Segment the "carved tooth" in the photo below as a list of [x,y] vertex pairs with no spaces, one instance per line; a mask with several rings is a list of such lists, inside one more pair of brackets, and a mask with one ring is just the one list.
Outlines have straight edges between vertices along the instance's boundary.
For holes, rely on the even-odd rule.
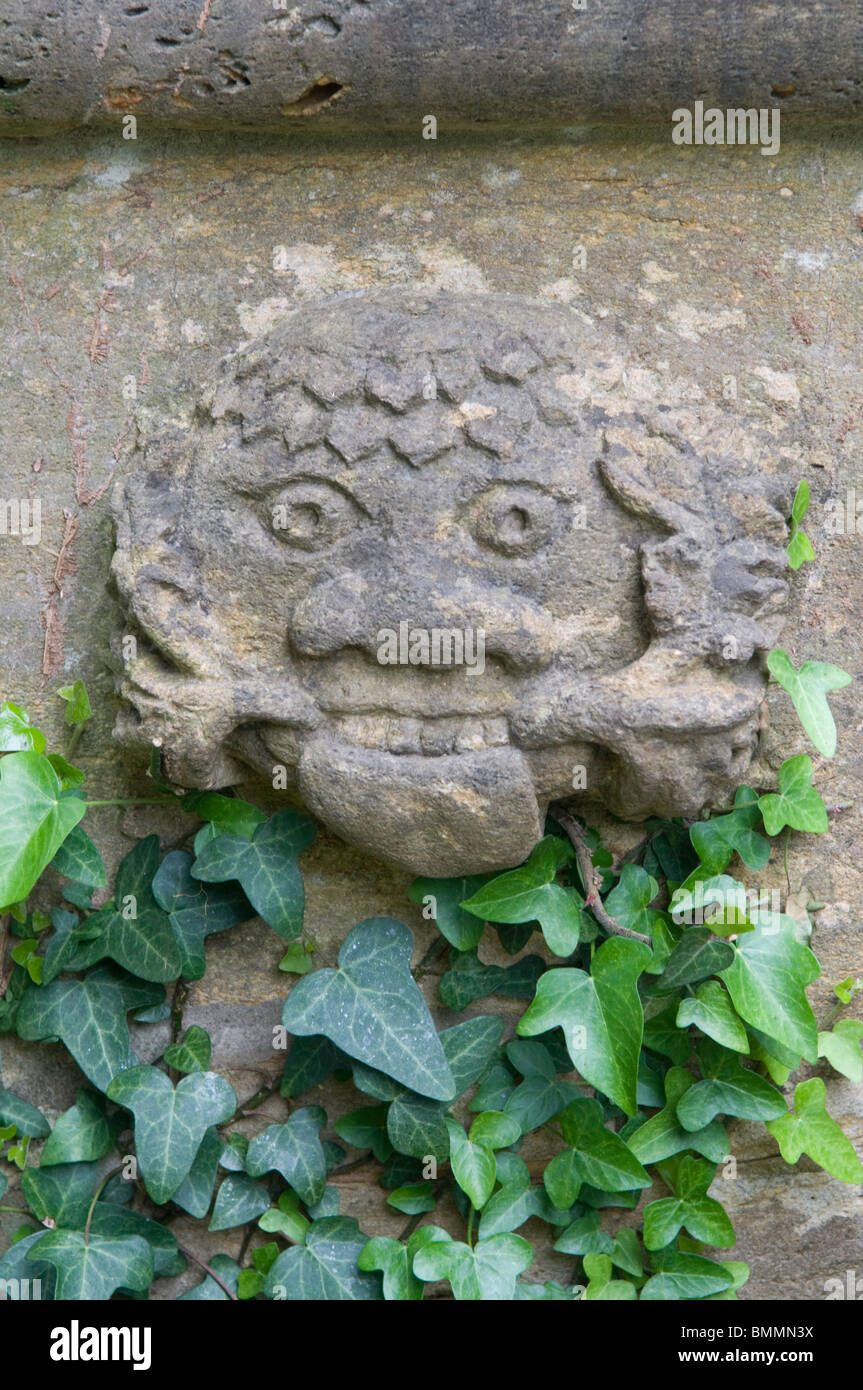
[[418,753],[420,749],[420,723],[418,719],[402,718],[391,720],[387,743],[389,751],[396,754],[403,754]]
[[456,733],[455,742],[455,749],[460,752],[479,751],[487,745],[487,741],[484,723],[478,719],[465,719]]

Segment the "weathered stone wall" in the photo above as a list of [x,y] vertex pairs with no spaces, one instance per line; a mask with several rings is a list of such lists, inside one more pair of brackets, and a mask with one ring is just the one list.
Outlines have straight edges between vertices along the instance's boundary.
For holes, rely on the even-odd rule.
[[[350,85],[363,112],[390,90],[415,93],[414,123],[384,136],[346,121],[329,131],[305,121],[282,137],[165,131],[167,121],[206,125],[243,111],[245,84],[188,109],[167,93],[150,36],[122,81],[161,84],[133,140],[122,138],[119,108],[105,103],[99,63],[119,82],[124,14],[147,7],[101,5],[111,31],[100,59],[67,5],[63,44],[44,38],[55,76],[51,87],[10,85],[8,24],[0,64],[5,119],[24,130],[82,120],[81,92],[110,128],[0,144],[0,228],[3,249],[0,448],[2,495],[42,499],[42,544],[0,536],[0,694],[24,701],[38,724],[62,736],[55,686],[80,675],[88,683],[98,714],[80,747],[91,797],[147,794],[143,771],[111,744],[115,712],[108,642],[121,617],[109,587],[109,481],[126,469],[135,432],[186,415],[218,359],[297,305],[353,288],[395,285],[517,292],[557,300],[611,331],[620,348],[586,390],[626,392],[634,405],[664,403],[696,434],[737,415],[741,442],[754,425],[770,442],[771,464],[808,479],[814,495],[810,526],[818,558],[795,577],[783,643],[794,658],[837,661],[859,679],[832,699],[840,732],[836,760],[816,760],[816,781],[833,813],[827,836],[790,838],[789,885],[827,904],[817,915],[815,944],[824,971],[812,994],[822,1017],[831,1009],[833,983],[863,970],[860,928],[862,805],[857,792],[863,761],[858,614],[863,606],[860,536],[826,534],[827,501],[863,489],[860,345],[863,322],[863,147],[854,127],[784,123],[781,153],[765,159],[757,148],[676,148],[666,126],[651,133],[579,123],[539,131],[522,124],[458,132],[441,120],[436,141],[421,138],[421,107],[442,113],[464,93],[492,89],[494,64],[435,60],[444,41],[467,56],[471,45],[414,33],[438,106],[406,74],[404,28],[373,45],[362,29],[386,22],[359,4],[339,6],[339,34],[305,28],[302,44],[357,46],[345,71],[316,53],[270,83],[290,96],[326,72]],[[805,1159],[791,1172],[770,1140],[734,1130],[739,1176],[721,1192],[742,1237],[735,1256],[753,1261],[748,1298],[820,1299],[826,1280],[858,1266],[863,1219],[858,1192],[829,1179]],[[270,929],[254,923],[209,940],[207,977],[191,987],[185,1018],[213,1034],[214,1062],[247,1097],[282,1066],[270,1047],[287,983],[276,967],[283,945]],[[372,864],[324,833],[304,857],[310,926],[329,965],[350,926],[367,915],[393,914],[414,929],[419,960],[433,934],[406,896],[410,876]],[[794,85],[797,52],[812,56],[799,89],[827,111],[855,104],[854,88],[819,67],[818,23],[838,9],[806,6],[774,52],[783,65],[743,68],[721,91],[745,103],[767,77]],[[3,1083],[53,1112],[71,1104],[80,1078],[64,1050],[3,1038]],[[537,66],[540,33],[560,4],[525,22],[524,109],[554,115],[567,49],[561,38],[553,63]],[[93,812],[93,833],[115,863],[137,835],[159,828],[169,849],[187,834],[181,821],[142,810]],[[402,1223],[361,1169],[343,1179],[343,1207],[373,1229],[395,1233]],[[807,746],[782,693],[775,697],[756,780]],[[676,58],[675,97],[692,102],[718,63],[708,24],[689,68]],[[220,31],[230,23],[197,4],[171,7],[194,28],[188,42],[240,48]],[[832,1080],[830,1108],[854,1139],[863,1142],[860,1089]],[[597,110],[604,62],[615,70],[619,92],[631,86],[611,49],[592,58]],[[618,5],[614,16],[637,10],[641,38],[664,37],[650,8]],[[151,1026],[134,1040],[145,1061],[162,1051],[165,1029]],[[356,1104],[348,1087],[333,1086],[324,1097],[331,1117]],[[620,850],[638,838],[638,828],[611,824],[607,839]],[[571,1261],[548,1253],[535,1268],[566,1279]],[[450,6],[448,18],[480,27],[482,7]],[[433,971],[423,985],[442,1025],[453,1021],[439,1005]],[[781,861],[757,876],[765,887],[785,887]],[[231,1250],[240,1238],[229,1231],[209,1247]],[[69,92],[55,78],[69,52]],[[830,33],[841,46],[845,18]]]

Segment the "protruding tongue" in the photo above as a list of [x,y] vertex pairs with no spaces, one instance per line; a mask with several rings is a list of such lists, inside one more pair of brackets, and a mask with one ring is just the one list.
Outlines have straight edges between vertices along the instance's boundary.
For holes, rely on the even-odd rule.
[[451,877],[506,869],[524,861],[542,834],[543,820],[525,758],[511,747],[436,757],[401,755],[354,746],[323,734],[305,742],[298,766],[299,786],[309,809],[340,837],[377,858],[427,877]]

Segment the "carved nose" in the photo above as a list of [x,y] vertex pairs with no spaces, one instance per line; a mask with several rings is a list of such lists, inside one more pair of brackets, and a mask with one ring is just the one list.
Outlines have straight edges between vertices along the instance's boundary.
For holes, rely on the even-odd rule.
[[294,648],[303,655],[322,658],[348,648],[360,649],[377,659],[383,632],[398,632],[400,623],[408,622],[412,629],[482,632],[486,657],[493,657],[515,670],[537,670],[549,664],[554,654],[553,623],[538,605],[502,586],[481,585],[470,575],[460,575],[447,585],[433,582],[420,583],[410,575],[387,573],[376,580],[349,573],[320,583],[295,607],[289,631]]

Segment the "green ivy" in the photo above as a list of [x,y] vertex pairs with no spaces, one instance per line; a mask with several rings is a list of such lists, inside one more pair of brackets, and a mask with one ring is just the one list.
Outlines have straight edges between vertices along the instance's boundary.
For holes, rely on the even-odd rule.
[[[733,1300],[748,1276],[746,1265],[722,1258],[737,1240],[715,1179],[729,1155],[728,1117],[763,1123],[789,1165],[805,1155],[841,1182],[863,1183],[863,1162],[826,1108],[826,1087],[818,1076],[797,1085],[790,1108],[779,1088],[799,1064],[824,1059],[851,1082],[863,1081],[863,1022],[836,1016],[862,988],[850,975],[835,986],[836,1008],[820,1032],[806,993],[820,969],[799,921],[748,897],[732,866],[762,871],[791,829],[823,834],[829,821],[805,754],[783,762],[774,793],[739,787],[732,806],[696,822],[650,819],[643,841],[617,865],[591,828],[558,807],[526,863],[502,874],[413,882],[408,895],[439,934],[416,969],[411,929],[394,918],[368,918],[348,932],[335,965],[318,965],[315,941],[304,928],[304,886],[298,858],[316,835],[311,818],[290,808],[271,815],[227,792],[175,794],[152,765],[157,794],[134,802],[171,805],[190,816],[189,847],[162,854],[155,834],[137,842],[118,867],[110,897],[101,853],[80,822],[107,801],[86,800],[83,772],[69,762],[91,713],[81,681],[61,690],[72,735],[63,754],[52,753],[22,707],[0,705],[0,1031],[65,1045],[89,1083],[52,1127],[38,1108],[0,1087],[0,1197],[12,1177],[32,1217],[0,1259],[0,1278],[40,1278],[44,1298],[146,1297],[154,1282],[202,1262],[177,1244],[171,1225],[181,1215],[232,1235],[240,1256],[215,1253],[183,1300],[422,1300],[426,1284],[447,1284],[455,1300]],[[208,1032],[181,1021],[186,984],[205,975],[208,938],[256,916],[291,943],[279,967],[294,976],[274,1045],[289,1044],[281,1078],[239,1106],[232,1085],[212,1068]],[[836,731],[825,695],[851,678],[822,662],[794,666],[778,649],[767,660],[819,751],[833,753]],[[375,1164],[389,1210],[408,1218],[399,1238],[367,1232],[339,1209],[338,1174],[361,1163]],[[495,995],[526,1002],[512,1038],[495,1012],[479,1013],[438,1031],[418,980],[446,952],[439,999],[456,1013]],[[521,1232],[534,1219],[545,1224],[549,1246],[575,1263],[568,1283],[530,1279],[534,1249]],[[153,1064],[143,1065],[132,1049],[129,1016],[142,1028],[171,1019],[172,1040]],[[318,1087],[332,1075],[353,1085],[358,1103],[333,1121],[317,1102]],[[49,866],[63,884],[47,915],[28,901]],[[539,1130],[548,1157],[538,1175],[521,1152]],[[482,957],[492,931],[513,964],[487,964]],[[255,1111],[278,1093],[288,1114],[279,1123]],[[798,490],[795,524],[809,500]],[[464,1225],[452,1232],[452,1202]],[[798,529],[795,554],[808,558]],[[446,1201],[447,1227],[435,1222]]]

